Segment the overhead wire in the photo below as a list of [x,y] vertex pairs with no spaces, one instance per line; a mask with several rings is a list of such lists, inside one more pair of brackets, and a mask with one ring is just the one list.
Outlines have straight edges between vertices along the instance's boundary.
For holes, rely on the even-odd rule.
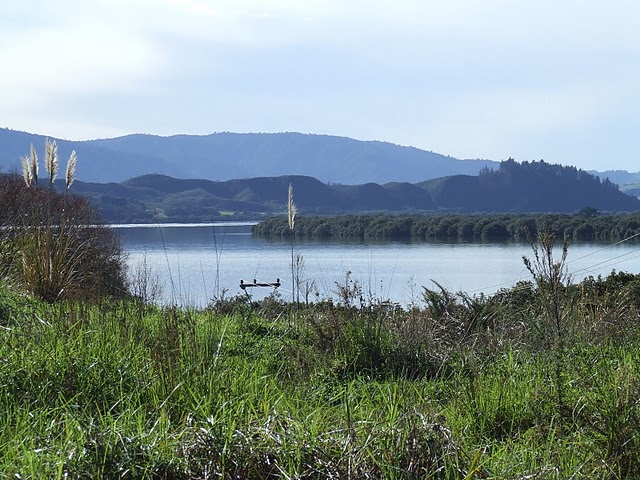
[[566,263],[572,263],[583,259],[588,257],[602,252],[610,248],[612,248],[640,236],[640,232],[614,243],[606,246],[598,250],[589,253],[577,258],[571,260]]
[[[570,273],[570,275],[594,273],[601,265],[613,266],[625,261],[640,257],[640,247],[633,250],[579,269]],[[573,259],[567,260],[566,265],[571,264],[602,252],[614,247],[618,246],[635,238],[640,237],[640,232],[639,232],[602,248]],[[514,286],[519,282],[525,280],[525,277],[522,275],[523,269],[516,279],[476,289],[468,291],[472,294],[489,291],[493,291],[497,288],[511,285]],[[619,259],[635,253],[638,253],[632,257],[619,260]],[[517,287],[512,290],[518,290]]]

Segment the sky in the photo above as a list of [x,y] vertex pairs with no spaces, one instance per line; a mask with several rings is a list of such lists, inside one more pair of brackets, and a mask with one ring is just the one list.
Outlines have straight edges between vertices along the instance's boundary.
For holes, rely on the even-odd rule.
[[640,3],[635,0],[367,0],[9,0],[0,5],[0,127],[74,140],[115,137],[132,133],[167,135],[223,132],[298,132],[334,135],[412,146],[459,158],[539,160],[597,170],[620,169],[640,171],[640,27]]

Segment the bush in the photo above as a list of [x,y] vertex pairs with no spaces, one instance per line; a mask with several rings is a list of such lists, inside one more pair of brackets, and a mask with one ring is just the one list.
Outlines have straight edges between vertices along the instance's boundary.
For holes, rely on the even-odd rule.
[[106,295],[121,296],[126,293],[126,281],[124,256],[121,244],[115,233],[104,224],[99,214],[91,206],[88,199],[68,195],[68,188],[73,180],[73,171],[67,171],[66,190],[62,193],[54,191],[55,170],[50,176],[49,189],[38,186],[37,175],[33,176],[33,172],[38,170],[31,165],[23,180],[18,175],[5,175],[0,178],[0,216],[2,255],[0,262],[2,273],[33,295],[49,302],[65,299],[72,300],[96,300]]

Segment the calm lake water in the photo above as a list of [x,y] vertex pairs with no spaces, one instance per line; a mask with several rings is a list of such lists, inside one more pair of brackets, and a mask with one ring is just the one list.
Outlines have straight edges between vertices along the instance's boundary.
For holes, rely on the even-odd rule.
[[[434,281],[453,292],[462,291],[470,294],[489,293],[512,286],[519,280],[528,280],[530,276],[523,264],[522,255],[533,257],[530,245],[520,243],[485,243],[369,242],[319,241],[304,240],[295,242],[294,253],[303,256],[304,264],[300,277],[303,284],[313,284],[321,298],[336,297],[337,283],[344,284],[347,272],[362,288],[366,299],[389,300],[405,305],[421,302],[422,287],[437,288]],[[282,284],[278,290],[284,299],[292,299],[291,276],[291,245],[288,240],[275,240],[253,237],[250,233],[250,225],[238,223],[217,223],[208,225],[115,226],[129,255],[128,262],[133,271],[145,261],[162,284],[162,302],[199,307],[204,306],[224,291],[227,296],[241,294],[240,282],[274,282],[279,278]],[[613,270],[640,273],[640,246],[637,242],[617,245],[587,243],[570,245],[568,259],[569,273],[577,280],[589,275],[607,275]],[[252,288],[250,293],[256,300],[272,292],[272,288]]]

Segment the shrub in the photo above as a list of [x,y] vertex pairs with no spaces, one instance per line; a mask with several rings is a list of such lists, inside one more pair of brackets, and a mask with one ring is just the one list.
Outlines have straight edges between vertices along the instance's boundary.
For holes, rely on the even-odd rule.
[[124,255],[119,239],[113,231],[103,224],[101,217],[91,206],[87,199],[68,195],[68,189],[73,181],[73,169],[75,165],[75,154],[70,159],[64,193],[57,192],[53,189],[57,167],[57,154],[47,141],[47,156],[45,164],[49,173],[49,188],[39,188],[37,177],[37,158],[32,148],[31,162],[23,160],[23,181],[16,175],[4,175],[0,180],[0,224],[3,228],[1,235],[4,246],[1,263],[3,272],[9,276],[31,294],[47,301],[88,299],[95,300],[107,295],[121,296],[126,292]]

